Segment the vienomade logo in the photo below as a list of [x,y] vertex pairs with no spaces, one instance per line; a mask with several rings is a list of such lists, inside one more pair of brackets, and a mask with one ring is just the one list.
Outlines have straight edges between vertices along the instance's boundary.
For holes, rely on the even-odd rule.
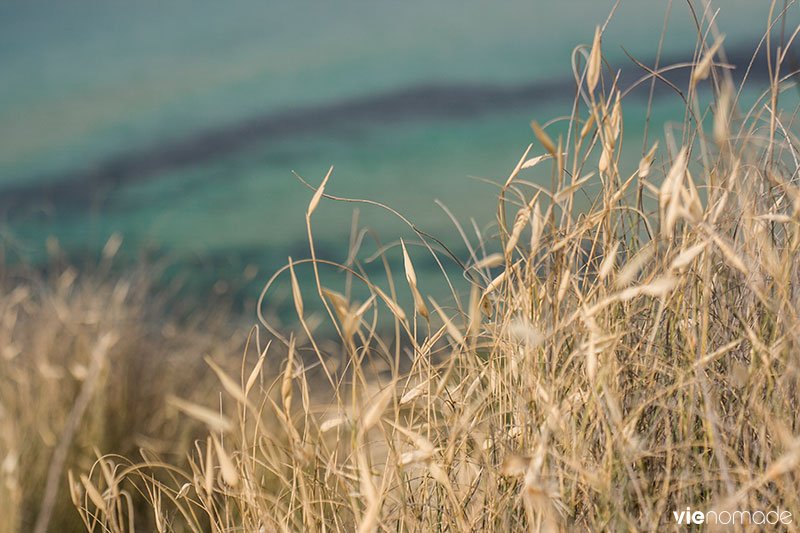
[[696,524],[710,524],[727,526],[742,525],[764,525],[791,524],[793,519],[791,512],[785,510],[775,509],[766,512],[761,510],[749,511],[738,510],[734,511],[709,511],[705,512],[687,507],[680,511],[673,511],[673,520],[679,524],[691,525]]

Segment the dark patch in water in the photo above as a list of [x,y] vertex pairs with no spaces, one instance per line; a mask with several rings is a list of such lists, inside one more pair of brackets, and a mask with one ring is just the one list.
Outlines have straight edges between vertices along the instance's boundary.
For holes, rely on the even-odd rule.
[[[127,183],[149,180],[167,171],[208,162],[225,155],[254,146],[258,143],[311,133],[334,132],[338,136],[342,129],[354,124],[388,124],[402,121],[463,118],[499,111],[516,109],[555,99],[573,98],[576,83],[570,77],[556,80],[523,84],[514,86],[428,84],[362,98],[269,114],[238,123],[204,131],[184,138],[126,152],[86,168],[56,175],[19,180],[17,185],[5,188],[0,197],[0,205],[8,218],[13,218],[16,210],[34,206],[46,206],[77,211],[102,208],[107,201],[109,193]],[[751,58],[750,48],[728,53],[728,62],[736,66],[737,78],[743,74]],[[637,66],[628,66],[621,72],[620,87],[629,87],[644,74]],[[768,79],[763,50],[751,71],[751,79],[762,81]],[[664,77],[679,87],[685,87],[688,81],[688,68],[668,72]],[[650,87],[648,82],[639,86],[632,95],[646,98]],[[659,81],[656,86],[659,94],[672,90]],[[667,65],[678,62],[664,59],[660,64]]]

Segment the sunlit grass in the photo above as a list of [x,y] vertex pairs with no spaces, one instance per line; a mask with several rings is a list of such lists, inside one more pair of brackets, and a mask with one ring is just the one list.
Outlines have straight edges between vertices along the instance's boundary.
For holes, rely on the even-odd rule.
[[[336,174],[327,174],[305,210],[310,258],[290,261],[264,288],[264,299],[276,283],[291,287],[298,328],[277,328],[261,314],[235,373],[209,357],[207,374],[217,385],[192,394],[187,386],[162,391],[163,404],[155,416],[205,426],[207,435],[193,443],[137,457],[102,456],[91,470],[72,469],[69,493],[89,531],[132,531],[134,527],[160,531],[659,531],[672,524],[672,511],[690,506],[707,510],[780,508],[798,516],[800,321],[800,160],[794,110],[781,108],[780,92],[791,86],[791,77],[780,74],[783,57],[773,52],[774,82],[749,110],[741,107],[714,30],[702,34],[687,87],[675,88],[686,102],[685,112],[660,140],[624,139],[624,106],[612,74],[603,68],[600,27],[592,45],[575,49],[575,73],[580,89],[568,116],[543,126],[533,122],[535,139],[498,190],[497,224],[492,232],[459,226],[470,255],[465,261],[450,256],[445,244],[419,231],[417,242],[401,241],[403,276],[385,261],[386,277],[367,276],[357,257],[344,266],[318,259],[314,243],[314,213],[321,201],[357,201],[331,196]],[[472,290],[444,302],[427,297],[413,266],[426,252],[441,262],[459,261]],[[320,320],[306,305],[312,293],[323,303],[337,340],[315,336]],[[101,352],[113,329],[87,334],[87,353]],[[346,282],[344,294],[323,286],[321,272],[338,271]],[[621,160],[622,142],[643,143],[641,162]],[[11,502],[20,502],[20,477],[9,476],[5,489]],[[528,178],[542,167],[551,169],[546,187]],[[10,310],[35,300],[18,288]],[[1,418],[1,423],[37,426],[30,418]],[[60,412],[62,418],[80,402],[80,394]],[[191,447],[183,466],[173,453]],[[133,500],[149,502],[148,510],[130,507]],[[16,364],[13,356],[2,359],[9,369]],[[84,376],[93,376],[90,357]],[[353,292],[370,295],[355,302]]]

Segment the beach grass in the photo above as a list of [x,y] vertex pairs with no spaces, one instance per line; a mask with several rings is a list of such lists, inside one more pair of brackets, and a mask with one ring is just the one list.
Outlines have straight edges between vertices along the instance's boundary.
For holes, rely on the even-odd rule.
[[[120,240],[115,235],[106,246],[99,264],[78,269],[66,262],[55,242],[49,243],[53,258],[46,273],[21,266],[5,266],[0,277],[0,377],[0,500],[3,513],[0,531],[79,531],[85,528],[70,499],[68,487],[69,471],[87,472],[103,450],[136,459],[143,448],[181,466],[195,439],[204,436],[205,427],[180,418],[178,412],[166,406],[171,394],[198,401],[214,394],[218,384],[199,363],[203,355],[228,360],[242,349],[247,329],[236,332],[223,305],[215,305],[212,312],[201,308],[179,320],[167,308],[171,298],[167,290],[155,291],[153,287],[157,272],[152,263],[127,270],[122,280],[111,264]],[[138,498],[132,508],[144,512],[146,501]]]
[[[384,277],[367,277],[356,255],[344,266],[317,258],[313,234],[314,213],[321,201],[365,202],[331,195],[336,174],[327,173],[305,209],[310,257],[289,262],[264,287],[263,301],[277,283],[291,288],[298,327],[279,327],[259,313],[259,325],[228,346],[197,348],[199,328],[180,330],[184,345],[158,344],[168,361],[146,359],[146,377],[130,385],[132,397],[115,398],[127,372],[113,378],[112,349],[131,333],[124,319],[133,307],[112,283],[59,296],[60,277],[45,296],[17,281],[7,285],[2,365],[10,379],[2,391],[4,481],[0,494],[12,513],[26,513],[34,496],[48,493],[51,475],[67,479],[68,495],[88,531],[656,531],[680,529],[673,512],[783,511],[800,518],[800,160],[795,108],[781,107],[794,87],[785,52],[798,31],[789,27],[782,47],[772,27],[760,47],[768,48],[772,81],[754,102],[745,103],[725,62],[722,41],[707,13],[702,16],[695,57],[680,68],[690,71],[687,87],[673,87],[686,112],[652,139],[624,139],[623,95],[602,57],[602,25],[591,43],[575,50],[576,99],[564,117],[532,126],[534,140],[498,188],[497,224],[489,231],[458,226],[470,257],[454,258],[443,243],[417,229],[417,240],[391,242],[383,251],[402,251],[401,273],[386,259]],[[441,302],[427,296],[413,265],[424,254],[461,265],[472,290]],[[107,424],[141,411],[167,443],[162,447],[108,436]],[[53,388],[39,358],[23,359],[14,352],[22,337],[31,341],[30,351],[68,376],[72,389]],[[85,359],[53,361],[60,329],[80,346]],[[324,307],[335,337],[317,335],[320,316],[307,307],[312,294]],[[67,317],[87,316],[73,306],[99,298],[97,322],[73,324]],[[338,269],[347,285],[343,293],[324,286],[320,272]],[[23,449],[46,436],[51,444],[26,456],[54,458],[25,464]],[[621,160],[622,142],[642,144],[641,161]],[[642,71],[644,85],[657,84],[670,67]],[[131,340],[123,362],[137,363],[137,343]],[[117,409],[112,415],[85,414],[100,405]],[[243,355],[238,366],[231,367],[229,352],[236,347]],[[550,176],[547,186],[532,178],[544,168]],[[780,9],[773,4],[771,19],[780,25]],[[76,459],[57,461],[61,447]],[[64,310],[50,321],[43,309]],[[454,285],[443,268],[439,283]],[[37,303],[55,295],[55,306]],[[729,530],[759,529],[748,523]]]

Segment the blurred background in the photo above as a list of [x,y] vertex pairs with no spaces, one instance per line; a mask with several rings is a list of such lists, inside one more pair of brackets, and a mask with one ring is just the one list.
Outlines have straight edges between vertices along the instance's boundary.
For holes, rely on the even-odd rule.
[[[465,227],[487,228],[495,216],[497,188],[486,181],[503,182],[533,137],[529,124],[568,115],[575,90],[570,65],[573,47],[591,43],[595,25],[603,23],[614,3],[609,0],[530,1],[338,2],[173,0],[157,1],[62,0],[0,3],[0,233],[6,262],[45,263],[48,239],[72,258],[96,258],[113,232],[123,236],[122,255],[135,258],[146,252],[165,258],[197,286],[255,294],[288,256],[308,257],[303,215],[311,193],[291,172],[317,185],[332,164],[335,168],[326,191],[333,195],[368,199],[388,204],[460,253],[464,250],[454,226],[435,200],[445,203]],[[603,52],[629,83],[642,74],[620,47],[646,64],[653,65],[668,4],[665,0],[622,1],[604,37]],[[751,52],[766,28],[769,1],[725,0],[714,3],[729,53]],[[314,217],[314,230],[321,255],[341,262],[346,258],[354,205],[323,201]],[[696,44],[695,24],[688,2],[675,0],[668,21],[662,62],[690,61]],[[626,100],[625,144],[636,162],[642,151],[646,89]],[[372,227],[385,242],[412,235],[400,221],[380,209],[360,207],[360,225]],[[651,139],[662,135],[661,122],[683,106],[674,92],[657,93]],[[697,17],[703,18],[704,3],[691,1]],[[420,258],[422,275],[436,265]],[[549,168],[540,177],[549,185]]]

